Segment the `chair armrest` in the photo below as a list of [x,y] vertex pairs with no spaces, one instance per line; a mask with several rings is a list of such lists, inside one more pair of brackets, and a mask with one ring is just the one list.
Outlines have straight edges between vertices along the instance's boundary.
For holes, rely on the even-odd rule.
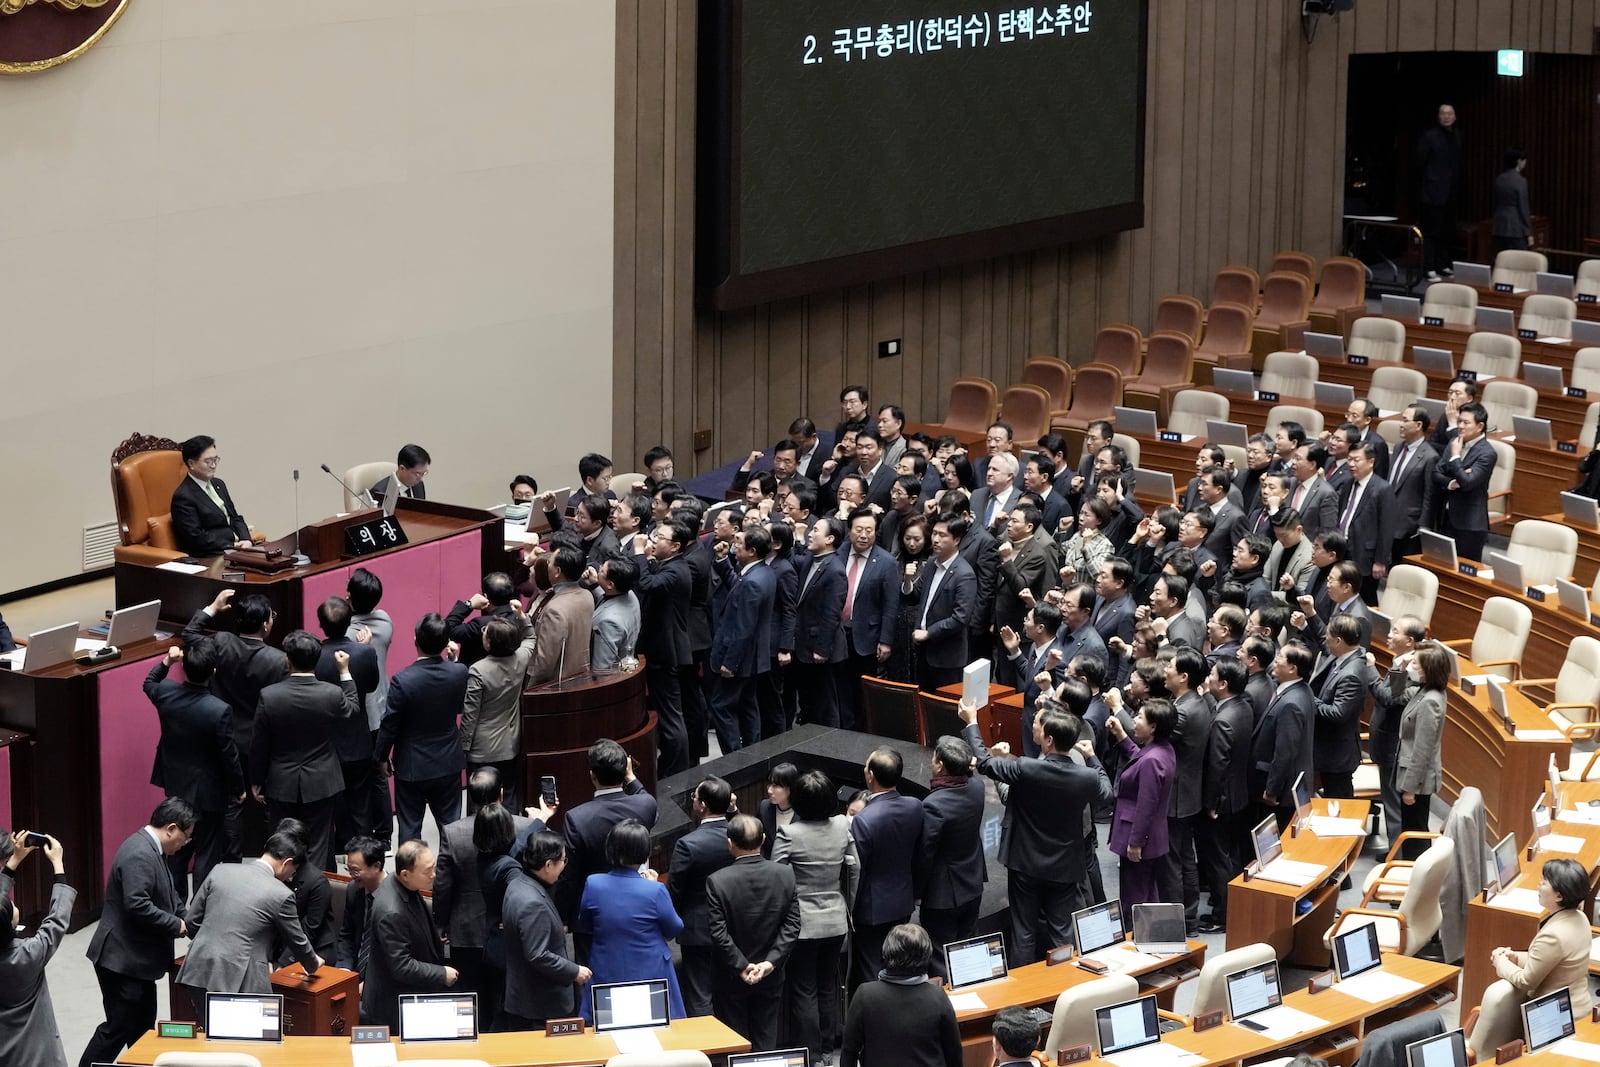
[[1339,916],[1335,923],[1331,934],[1335,936],[1346,919],[1352,916],[1365,916],[1378,921],[1390,921],[1398,924],[1400,936],[1399,949],[1404,954],[1407,937],[1407,923],[1404,914],[1396,910],[1383,910],[1361,907],[1345,909]]
[[1393,839],[1390,850],[1385,860],[1384,869],[1402,863],[1409,863],[1413,861],[1397,861],[1395,858],[1400,851],[1402,844],[1408,840],[1432,840],[1441,837],[1439,832],[1407,830]]
[[1379,890],[1385,886],[1404,888],[1409,888],[1410,882],[1398,879],[1378,878],[1368,885],[1362,897],[1360,906],[1365,907],[1371,904]]
[[1546,706],[1546,712],[1561,711],[1564,715],[1568,711],[1587,711],[1587,718],[1570,721],[1567,725],[1558,727],[1563,735],[1569,738],[1576,733],[1591,733],[1600,726],[1600,709],[1591,703],[1553,703]]
[[164,563],[183,558],[184,554],[179,551],[144,544],[120,545],[114,547],[114,561],[151,566],[158,566]]
[[1304,347],[1304,335],[1310,328],[1309,318],[1297,321],[1281,323],[1279,327],[1280,336],[1286,351],[1302,351]]
[[1559,679],[1551,677],[1549,678],[1523,678],[1511,683],[1511,688],[1519,690],[1524,687],[1537,685],[1546,686],[1553,686]]
[[1520,676],[1521,666],[1520,661],[1514,660],[1488,660],[1477,662],[1476,666],[1483,667],[1495,666],[1500,667],[1509,667],[1513,672],[1513,680],[1515,680]]

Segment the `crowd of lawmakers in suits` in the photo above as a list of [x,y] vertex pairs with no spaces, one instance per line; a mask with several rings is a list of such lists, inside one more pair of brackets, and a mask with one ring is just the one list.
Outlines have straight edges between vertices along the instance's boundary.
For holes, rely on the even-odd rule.
[[[397,993],[466,988],[480,993],[489,1025],[515,1030],[588,1009],[586,983],[658,976],[671,979],[673,1014],[717,1014],[761,1049],[788,1040],[853,1062],[958,1063],[961,1054],[949,1003],[916,977],[941,966],[938,946],[974,933],[986,872],[980,833],[986,777],[1006,805],[998,860],[1006,867],[1012,964],[1029,963],[1072,938],[1070,913],[1104,897],[1098,823],[1120,865],[1121,900],[1182,902],[1192,932],[1225,929],[1227,884],[1244,864],[1248,827],[1269,812],[1286,823],[1300,773],[1331,797],[1351,797],[1365,697],[1378,701],[1370,741],[1392,827],[1424,827],[1438,769],[1446,656],[1412,617],[1375,636],[1369,606],[1390,563],[1415,549],[1423,527],[1454,535],[1465,558],[1481,554],[1492,452],[1472,382],[1458,381],[1437,427],[1420,405],[1406,408],[1392,455],[1363,399],[1322,439],[1289,422],[1250,439],[1245,470],[1204,444],[1180,505],[1144,514],[1110,423],[1091,423],[1077,463],[1058,434],[1019,444],[1003,421],[989,427],[984,455],[972,458],[952,439],[903,434],[904,412],[847,387],[831,450],[808,417],[796,419],[761,472],[754,452],[734,477],[743,498],[711,509],[675,480],[671,452],[651,449],[643,483],[613,488],[609,458],[586,454],[570,513],[523,474],[510,483],[515,503],[545,509],[553,537],[451,610],[414,621],[415,663],[390,677],[384,669],[395,633],[377,576],[355,568],[345,594],[317,606],[318,636],[301,629],[268,644],[275,618],[265,598],[224,592],[197,614],[145,682],[163,727],[152,779],[169,797],[120,848],[108,876],[105,913],[90,948],[106,1012],[82,1063],[109,1060],[155,1022],[155,983],[171,966],[174,938],[192,938],[178,982],[193,991],[267,991],[273,965],[336,963],[362,972],[362,1020],[394,1023]],[[600,739],[589,752],[595,798],[565,813],[560,834],[544,829],[553,809],[523,804],[519,699],[525,689],[566,674],[631,666],[638,655],[659,721],[658,776],[685,771],[707,755],[711,728],[726,753],[801,724],[862,728],[861,678],[875,676],[940,688],[980,656],[1026,697],[1020,753],[986,743],[969,706],[962,735],[937,739],[926,797],[902,794],[903,756],[890,746],[873,752],[848,811],[821,772],[779,764],[756,817],[735,812],[728,783],[709,776],[693,792],[698,826],[675,845],[665,886],[646,868],[656,808],[619,744]],[[216,477],[216,442],[199,437],[185,444],[194,525],[215,528],[210,554],[249,534]],[[73,891],[58,884],[22,998],[0,991],[0,1012],[23,1013],[5,1033],[54,1034],[42,964],[59,940]],[[410,444],[396,458],[401,493],[422,496],[429,454]],[[351,877],[339,930],[328,916],[337,841]],[[1366,648],[1386,638],[1396,666],[1381,680]],[[441,829],[437,848],[420,841],[425,807]],[[4,841],[11,868],[31,850],[21,835]],[[848,957],[848,1011],[839,1011],[840,954]]]

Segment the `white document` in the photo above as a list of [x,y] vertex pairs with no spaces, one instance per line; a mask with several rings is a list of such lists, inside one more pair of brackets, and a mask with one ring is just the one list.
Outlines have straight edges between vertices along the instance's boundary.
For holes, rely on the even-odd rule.
[[1333,989],[1369,1003],[1378,1003],[1407,995],[1422,988],[1421,983],[1395,975],[1381,969],[1373,969],[1336,984]]
[[1586,843],[1582,837],[1549,833],[1538,839],[1540,852],[1552,852],[1575,855],[1581,852]]
[[1576,1036],[1559,1042],[1549,1049],[1554,1054],[1567,1056],[1588,1061],[1600,1063],[1600,1044],[1581,1041]]
[[26,647],[19,647],[16,649],[0,655],[0,659],[3,659],[11,664],[13,669],[20,669],[22,665],[26,652]]
[[1564,809],[1557,814],[1557,820],[1585,825],[1600,825],[1600,807],[1583,806],[1572,809]]
[[1177,1067],[1204,1062],[1204,1057],[1163,1041],[1105,1056],[1105,1061],[1120,1067]]
[[989,689],[991,674],[991,662],[987,659],[978,659],[967,665],[963,670],[962,700],[971,706],[981,709],[989,703]]
[[387,1041],[368,1043],[352,1044],[352,1067],[392,1067],[397,1064],[397,1051],[394,1042]]
[[511,544],[525,544],[538,543],[540,534],[530,533],[527,529],[526,520],[514,522],[508,521],[504,523],[503,538],[504,543]]
[[206,566],[191,564],[185,564],[174,560],[158,565],[157,569],[186,574],[197,574],[206,570]]
[[1164,961],[1161,957],[1116,946],[1085,954],[1085,958],[1096,960],[1104,963],[1113,970],[1119,973],[1161,965]]
[[614,1031],[608,1032],[620,1053],[659,1052],[663,1049],[654,1028],[639,1028]]
[[1365,824],[1360,820],[1313,815],[1307,819],[1307,828],[1315,835],[1321,837],[1357,837],[1366,836],[1367,832]]
[[1280,857],[1266,866],[1257,876],[1274,882],[1296,886],[1304,886],[1321,877],[1327,869],[1323,866],[1306,862],[1288,860]]
[[1563,739],[1564,735],[1558,730],[1552,730],[1540,729],[1534,730],[1518,729],[1514,736],[1515,740],[1522,741],[1554,741]]
[[1287,1039],[1316,1029],[1325,1028],[1327,1021],[1289,1006],[1279,1006],[1249,1016],[1247,1021],[1263,1027],[1262,1036],[1275,1040]]
[[1545,909],[1539,901],[1537,891],[1533,889],[1519,888],[1495,894],[1488,906],[1538,915],[1542,914]]
[[951,993],[949,997],[952,1008],[957,1011],[976,1010],[986,1010],[988,1006],[976,992],[964,992],[962,993]]

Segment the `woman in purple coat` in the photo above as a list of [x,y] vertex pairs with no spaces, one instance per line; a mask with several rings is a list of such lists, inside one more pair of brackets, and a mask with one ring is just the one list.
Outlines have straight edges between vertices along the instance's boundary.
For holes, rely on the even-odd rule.
[[[642,875],[638,869],[648,861],[650,853],[650,831],[638,820],[630,819],[619,822],[608,834],[605,848],[611,871],[590,876],[585,885],[577,918],[577,931],[592,934],[593,940],[588,964],[592,972],[591,990],[597,984],[665,978],[669,984],[669,1017],[682,1019],[686,1014],[667,942],[681,933],[684,924],[673,908],[666,887],[657,882],[654,870]],[[580,1015],[592,1022],[592,997],[582,997]]]
[[1178,719],[1170,700],[1148,698],[1139,709],[1130,739],[1115,714],[1107,720],[1108,731],[1125,761],[1118,781],[1110,843],[1111,851],[1121,857],[1120,871],[1121,901],[1125,915],[1132,904],[1160,901],[1157,880],[1158,859],[1168,852],[1167,816],[1169,796],[1176,774],[1176,756],[1169,739]]

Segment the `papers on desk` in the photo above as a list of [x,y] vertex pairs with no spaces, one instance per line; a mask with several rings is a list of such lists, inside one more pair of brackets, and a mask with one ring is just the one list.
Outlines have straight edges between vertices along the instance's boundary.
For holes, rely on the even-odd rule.
[[0,658],[10,663],[13,670],[21,670],[26,651],[26,647],[20,647],[9,652],[0,655]]
[[978,1010],[984,1010],[988,1007],[979,994],[972,992],[955,993],[951,992],[949,997],[952,1008],[957,1011]]
[[1267,1038],[1274,1040],[1288,1039],[1309,1031],[1326,1027],[1328,1021],[1289,1006],[1280,1006],[1248,1016],[1247,1021],[1265,1028],[1256,1032]]
[[662,1048],[656,1032],[653,1028],[636,1028],[610,1031],[610,1035],[615,1043],[619,1053],[660,1052]]
[[1477,572],[1477,577],[1485,581],[1492,581],[1494,577],[1494,572],[1492,568],[1486,567],[1480,567]]
[[1551,344],[1570,344],[1570,338],[1558,336],[1542,336],[1535,339],[1538,343]]
[[1087,958],[1103,962],[1114,971],[1119,973],[1141,968],[1157,967],[1165,961],[1160,957],[1135,950],[1131,950],[1113,946],[1108,948],[1085,954]]
[[1592,807],[1586,804],[1578,808],[1561,810],[1556,816],[1557,820],[1575,823],[1582,825],[1600,825],[1600,807]]
[[206,570],[205,566],[194,564],[186,564],[174,560],[158,565],[156,569],[185,574],[198,574]]
[[1166,1041],[1161,1041],[1134,1049],[1105,1056],[1105,1061],[1120,1067],[1177,1067],[1204,1062],[1204,1057],[1176,1046]]
[[1337,983],[1334,990],[1370,1003],[1376,1003],[1405,996],[1423,988],[1420,983],[1377,968]]
[[1519,728],[1514,736],[1516,740],[1529,741],[1554,741],[1563,739],[1564,735],[1558,730],[1539,729],[1535,730],[1527,730]]
[[518,522],[504,522],[503,542],[509,544],[531,544],[539,542],[539,535],[528,531],[526,521]]
[[1318,837],[1358,837],[1365,836],[1367,831],[1364,823],[1360,820],[1314,815],[1307,818],[1307,828]]
[[390,1041],[379,1042],[361,1043],[351,1045],[353,1067],[392,1067],[398,1063],[396,1045]]
[[1495,894],[1488,906],[1538,915],[1543,913],[1545,909],[1538,899],[1538,893],[1535,889],[1519,888]]
[[1600,1063],[1600,1044],[1582,1041],[1574,1037],[1559,1042],[1552,1046],[1551,1052],[1558,1055],[1563,1055],[1592,1062]]
[[1274,860],[1259,872],[1256,876],[1273,882],[1295,886],[1303,886],[1321,877],[1326,869],[1323,865],[1290,860],[1281,857]]
[[1553,852],[1572,855],[1576,855],[1581,852],[1585,844],[1585,839],[1575,836],[1550,833],[1538,839],[1539,852]]

